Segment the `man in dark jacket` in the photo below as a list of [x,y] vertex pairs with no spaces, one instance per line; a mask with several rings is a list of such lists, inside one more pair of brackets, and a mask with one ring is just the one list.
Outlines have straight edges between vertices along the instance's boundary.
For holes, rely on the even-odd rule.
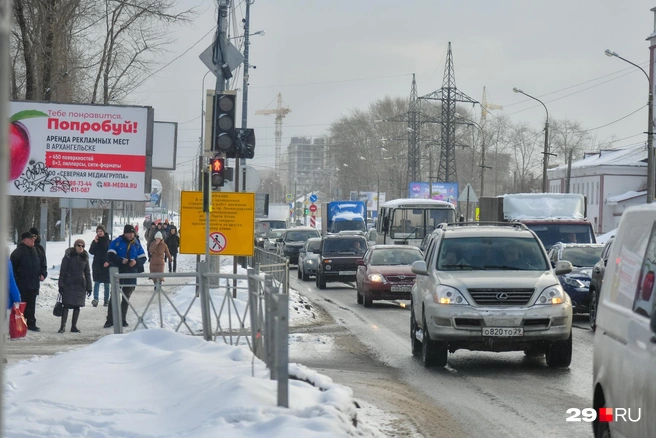
[[92,266],[93,282],[94,280],[92,305],[96,308],[98,304],[100,284],[104,286],[104,300],[103,305],[108,306],[110,288],[109,267],[109,263],[107,260],[107,252],[109,248],[110,241],[103,224],[99,224],[96,229],[96,235],[89,249],[89,253],[94,256]]
[[[125,225],[123,234],[115,239],[110,243],[107,255],[107,259],[111,266],[118,267],[119,273],[138,273],[146,261],[146,256],[142,247],[139,241],[135,239],[135,230],[133,226],[129,224]],[[128,301],[135,288],[137,282],[136,279],[121,279],[120,283],[124,296],[121,302],[122,324],[124,328],[128,326],[127,319]],[[109,328],[113,326],[113,318],[111,297],[110,296],[107,318],[104,328]]]
[[177,259],[179,248],[180,242],[176,227],[170,227],[170,233],[165,240],[166,245],[168,246],[171,257],[168,262],[169,272],[177,272]]
[[33,227],[28,231],[33,235],[34,241],[34,248],[36,249],[40,259],[43,266],[46,266],[46,269],[44,278],[47,277],[47,261],[46,254],[45,250],[41,244],[41,240],[39,234],[38,228]]
[[47,266],[41,264],[41,260],[36,249],[34,247],[34,240],[32,232],[26,232],[21,235],[22,241],[11,254],[10,259],[13,266],[14,276],[21,294],[21,301],[26,302],[25,315],[29,330],[40,332],[40,328],[36,324],[35,309],[36,311],[36,299],[39,294],[40,282],[44,280],[47,274]]

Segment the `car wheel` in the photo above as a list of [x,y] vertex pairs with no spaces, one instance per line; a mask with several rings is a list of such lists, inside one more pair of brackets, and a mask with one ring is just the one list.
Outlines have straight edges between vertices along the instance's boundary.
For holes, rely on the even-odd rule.
[[411,306],[410,332],[411,344],[411,350],[413,356],[419,356],[422,352],[422,343],[418,340],[416,336],[418,329],[414,314],[414,309],[412,304]]
[[359,293],[361,292],[356,292],[357,304],[363,304],[363,296]]
[[546,358],[547,365],[552,368],[560,368],[569,367],[571,363],[572,353],[572,334],[571,331],[568,339],[564,341],[557,341],[552,343],[547,347]]
[[323,275],[318,274],[317,277],[317,281],[319,289],[325,289],[326,287],[326,281]]
[[429,368],[433,366],[444,367],[447,363],[448,350],[446,342],[437,342],[430,339],[430,334],[426,328],[427,326],[425,319],[425,315],[422,315],[422,331],[423,335],[422,348],[422,360],[424,367]]
[[596,323],[597,309],[598,305],[597,304],[598,299],[596,290],[591,288],[590,292],[589,315],[589,323],[592,330],[595,331],[596,327]]
[[369,297],[365,294],[363,294],[364,307],[366,308],[370,308],[372,306],[373,302],[372,298]]
[[307,274],[305,270],[303,265],[299,265],[299,268],[301,272],[301,275],[302,281],[309,281],[309,274]]
[[297,275],[298,279],[302,279],[302,277],[301,270],[302,270],[300,266],[299,266],[297,270]]

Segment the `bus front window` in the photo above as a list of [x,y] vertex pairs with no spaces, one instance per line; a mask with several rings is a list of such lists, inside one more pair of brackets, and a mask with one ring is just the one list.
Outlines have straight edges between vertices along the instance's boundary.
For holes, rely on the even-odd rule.
[[439,209],[433,209],[427,210],[427,233],[429,233],[433,230],[437,228],[440,223],[451,223],[455,222],[455,209],[450,209],[443,208]]
[[422,239],[424,235],[424,209],[396,209],[393,214],[390,235],[392,238],[403,239]]

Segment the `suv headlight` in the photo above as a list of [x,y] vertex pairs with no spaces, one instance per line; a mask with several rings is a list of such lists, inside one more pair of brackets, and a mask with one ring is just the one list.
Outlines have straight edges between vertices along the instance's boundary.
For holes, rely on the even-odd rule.
[[306,262],[306,263],[310,265],[314,264],[314,260],[310,259],[304,261]]
[[434,296],[434,302],[439,304],[450,305],[467,305],[469,304],[462,294],[456,289],[448,286],[437,286],[436,292]]
[[560,285],[556,285],[545,288],[542,292],[536,301],[535,305],[563,304],[566,300],[565,293]]
[[585,288],[586,286],[583,282],[577,279],[572,278],[568,277],[563,277],[563,279],[564,283],[575,288]]
[[380,274],[376,274],[369,274],[368,277],[369,281],[376,283],[385,283],[386,281],[384,277]]

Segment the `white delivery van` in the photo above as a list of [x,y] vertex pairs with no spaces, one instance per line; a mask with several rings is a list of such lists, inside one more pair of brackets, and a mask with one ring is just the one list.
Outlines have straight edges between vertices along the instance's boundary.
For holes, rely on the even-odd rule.
[[[594,437],[656,437],[656,344],[656,240],[656,203],[629,208],[623,213],[618,231],[609,256],[600,295],[594,344],[593,383],[593,406],[597,411],[597,420],[593,422]],[[602,413],[612,416],[612,421],[599,421]]]

